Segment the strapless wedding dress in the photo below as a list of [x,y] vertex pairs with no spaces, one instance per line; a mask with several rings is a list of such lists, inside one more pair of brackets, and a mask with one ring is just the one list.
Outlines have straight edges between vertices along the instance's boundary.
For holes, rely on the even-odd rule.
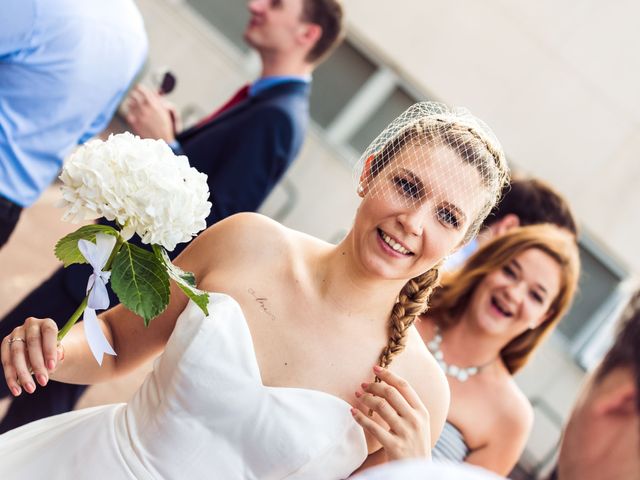
[[0,436],[0,479],[15,480],[30,479],[89,479],[93,480],[134,479],[180,480],[187,479],[320,479],[324,480],[345,478],[366,459],[367,449],[363,431],[352,418],[349,404],[336,396],[310,389],[270,387],[263,386],[249,328],[239,304],[230,296],[211,293],[208,317],[194,304],[190,302],[180,316],[163,354],[156,360],[153,370],[128,404],[116,404],[71,412],[31,423]]

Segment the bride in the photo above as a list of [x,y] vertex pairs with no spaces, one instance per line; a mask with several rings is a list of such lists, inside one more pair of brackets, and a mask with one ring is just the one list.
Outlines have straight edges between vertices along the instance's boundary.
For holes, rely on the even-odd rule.
[[[94,361],[78,324],[56,347],[57,328],[53,320],[30,318],[1,343],[5,379],[15,396],[47,384],[47,380],[87,384],[106,381],[131,370],[162,351],[153,370],[129,403],[109,405],[67,413],[29,424],[0,436],[0,477],[15,479],[47,478],[140,479],[219,478],[230,479],[345,478],[357,469],[386,460],[382,446],[359,423],[373,410],[373,420],[387,429],[396,422],[386,402],[393,404],[407,382],[417,390],[410,411],[404,412],[423,427],[425,441],[434,445],[446,419],[449,397],[446,380],[412,325],[436,283],[440,261],[471,238],[493,204],[507,176],[503,152],[489,128],[465,110],[450,110],[437,103],[420,103],[410,108],[384,131],[363,154],[358,193],[362,198],[351,230],[337,246],[289,229],[259,214],[237,214],[207,229],[174,262],[199,278],[199,288],[210,292],[209,315],[205,315],[172,284],[170,306],[146,328],[141,319],[120,305],[100,315],[101,328],[119,355],[106,358],[101,368]],[[379,395],[354,395],[362,383],[375,381]]]

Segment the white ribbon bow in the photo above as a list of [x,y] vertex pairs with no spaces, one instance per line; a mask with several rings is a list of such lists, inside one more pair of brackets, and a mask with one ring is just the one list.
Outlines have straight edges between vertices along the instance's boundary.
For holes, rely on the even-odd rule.
[[82,255],[93,268],[93,272],[89,278],[87,286],[88,300],[83,316],[84,331],[90,348],[97,362],[101,365],[104,353],[116,355],[100,327],[97,319],[96,310],[99,309],[103,310],[109,308],[109,298],[106,286],[109,280],[111,272],[102,271],[112,252],[116,242],[116,237],[98,232],[95,244],[82,238],[78,242],[78,247]]

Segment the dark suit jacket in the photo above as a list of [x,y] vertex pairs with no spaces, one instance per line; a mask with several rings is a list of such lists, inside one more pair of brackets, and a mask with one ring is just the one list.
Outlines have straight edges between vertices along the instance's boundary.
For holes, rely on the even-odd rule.
[[247,99],[221,114],[208,124],[185,131],[177,137],[192,166],[209,176],[208,181],[211,194],[212,211],[207,221],[207,226],[238,212],[257,210],[297,155],[303,142],[308,122],[308,107],[309,85],[298,80],[274,86]]
[[[187,155],[191,166],[208,175],[208,181],[212,210],[206,221],[208,226],[235,213],[249,211],[256,211],[296,157],[302,145],[308,125],[310,84],[299,81],[292,81],[277,85],[246,99],[225,111],[203,126],[190,128],[176,136],[183,154]],[[84,297],[87,280],[91,272],[88,267],[73,265],[64,271],[65,286],[79,305]],[[186,247],[187,243],[181,243],[169,254],[173,259]],[[112,306],[118,301],[109,288]]]

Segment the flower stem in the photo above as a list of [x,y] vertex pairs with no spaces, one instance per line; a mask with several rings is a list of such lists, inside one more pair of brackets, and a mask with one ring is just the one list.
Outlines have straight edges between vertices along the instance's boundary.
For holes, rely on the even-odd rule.
[[108,271],[111,270],[111,266],[117,254],[122,246],[125,242],[125,241],[122,236],[118,234],[116,243],[113,250],[104,267],[104,271]]
[[[61,341],[75,324],[82,314],[87,306],[89,294],[91,292],[87,292],[87,294],[81,303],[58,333],[57,340]],[[117,253],[125,242],[122,236],[118,234],[116,243],[104,267],[103,271],[109,271]]]
[[69,319],[58,333],[57,338],[60,342],[78,320],[84,311],[87,305],[88,299],[88,293],[81,303],[71,316]]

